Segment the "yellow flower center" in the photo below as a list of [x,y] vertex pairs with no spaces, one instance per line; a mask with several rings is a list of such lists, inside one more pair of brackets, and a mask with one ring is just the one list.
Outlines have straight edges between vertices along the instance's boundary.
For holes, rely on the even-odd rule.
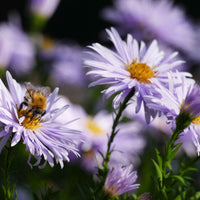
[[93,133],[96,135],[99,135],[103,133],[103,130],[98,126],[99,125],[95,123],[97,122],[93,122],[95,121],[91,118],[89,118],[86,123],[87,128]]
[[42,48],[46,51],[50,50],[54,47],[54,43],[52,39],[48,37],[44,37],[44,38],[41,44]]
[[111,187],[108,191],[108,185],[104,185],[104,191],[112,197],[114,197],[118,196],[117,190],[116,192],[113,192],[113,190],[117,187],[115,186]]
[[29,114],[27,109],[21,109],[20,112],[18,108],[17,107],[18,116],[19,118],[24,117],[25,117],[22,123],[21,122],[22,126],[23,126],[27,129],[33,130],[33,131],[38,129],[41,126],[40,123],[41,122],[43,121],[39,118],[35,116],[34,115],[32,112],[29,112]]
[[[191,119],[193,119],[191,123],[195,124],[196,125],[200,125],[200,116],[199,116],[195,118],[191,116],[190,115]],[[187,112],[187,110],[190,105],[191,104],[184,105],[184,99],[183,102],[181,104],[181,110]]]
[[113,196],[118,196],[114,194],[113,195],[113,190],[117,187],[115,186],[111,187],[113,188],[109,188],[111,189],[107,192],[109,193]]
[[193,121],[192,119],[192,123],[196,125],[200,125],[200,116],[196,117]]
[[127,65],[127,69],[130,73],[131,74],[131,78],[136,79],[137,79],[138,82],[143,83],[151,84],[150,78],[153,78],[157,76],[157,71],[153,71],[153,69],[149,67],[149,66],[144,63],[138,63],[135,61],[134,61],[129,65]]
[[95,154],[93,150],[91,149],[87,151],[84,153],[84,155],[87,159],[92,160],[93,159]]

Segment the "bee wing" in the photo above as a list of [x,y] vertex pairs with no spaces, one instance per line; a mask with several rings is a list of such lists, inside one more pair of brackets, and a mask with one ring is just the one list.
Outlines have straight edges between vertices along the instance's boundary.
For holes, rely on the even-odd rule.
[[32,82],[25,82],[24,84],[26,89],[28,90],[33,89],[35,90],[35,86],[30,83]]
[[50,95],[51,91],[50,87],[37,87],[33,85],[29,82],[25,82],[24,85],[25,83],[25,89],[26,87],[27,91],[32,90],[39,91],[46,97],[48,97]]
[[49,96],[51,92],[51,88],[49,87],[41,87],[40,90],[46,98],[47,97]]

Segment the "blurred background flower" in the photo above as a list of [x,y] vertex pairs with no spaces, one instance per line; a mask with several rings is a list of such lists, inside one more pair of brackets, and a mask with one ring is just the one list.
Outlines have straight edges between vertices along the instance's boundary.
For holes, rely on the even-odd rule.
[[45,18],[50,18],[54,13],[60,2],[60,0],[30,0],[30,11],[34,14],[38,15]]
[[[75,159],[73,155],[69,155],[73,162],[67,163],[62,170],[56,165],[53,169],[47,165],[44,169],[40,170],[36,168],[30,169],[26,162],[28,154],[20,143],[16,145],[11,168],[12,183],[17,182],[20,200],[35,199],[73,199],[87,199],[82,194],[88,192],[89,186],[94,185],[93,175],[96,170],[97,164],[101,165],[102,157],[98,151],[105,153],[113,119],[112,98],[107,101],[102,100],[102,95],[100,91],[105,90],[104,86],[87,89],[88,79],[85,75],[85,70],[82,63],[83,54],[86,46],[96,42],[100,43],[110,48],[111,44],[105,33],[105,28],[115,26],[123,40],[129,31],[136,38],[141,39],[147,44],[153,39],[158,39],[160,49],[165,52],[167,57],[175,51],[179,51],[178,60],[186,60],[187,64],[181,65],[182,70],[188,70],[193,74],[196,81],[200,81],[199,31],[200,17],[198,1],[194,0],[161,0],[112,0],[103,0],[99,1],[89,0],[71,0],[67,1],[51,0],[22,0],[18,1],[6,0],[0,8],[0,77],[5,80],[5,70],[10,70],[18,82],[30,81],[35,84],[43,86],[48,85],[52,88],[59,87],[61,96],[56,103],[55,109],[61,107],[66,104],[70,105],[67,116],[58,116],[58,120],[72,121],[67,127],[83,131],[82,137],[87,141],[78,145],[82,156],[80,159]],[[155,155],[155,148],[163,151],[163,137],[168,138],[171,133],[171,125],[166,123],[166,117],[156,118],[150,125],[146,125],[143,109],[135,115],[135,104],[131,102],[118,127],[119,131],[112,146],[113,150],[110,165],[115,166],[116,164],[125,165],[133,164],[138,173],[138,182],[143,186],[137,189],[138,196],[150,190],[153,168],[151,160]],[[192,163],[195,148],[188,134],[181,134],[182,150],[172,165],[177,167],[183,159],[185,164]],[[0,157],[0,163],[4,162],[5,147]],[[194,184],[198,189],[199,175],[196,175]],[[4,144],[5,140],[0,140],[0,144]],[[0,179],[0,185],[4,181]],[[3,193],[0,189],[0,197]]]
[[22,76],[31,72],[35,63],[35,51],[34,44],[33,44],[29,35],[22,30],[21,23],[18,15],[11,15],[10,17],[10,21],[0,23],[0,65],[1,69],[2,67],[9,70],[15,75]]
[[66,95],[71,97],[75,101],[79,102],[78,99],[84,98],[83,95],[84,92],[87,88],[87,78],[85,75],[85,71],[82,64],[82,60],[83,48],[79,45],[72,42],[72,41],[68,44],[64,41],[56,41],[50,38],[41,35],[37,35],[34,39],[38,47],[38,56],[40,60],[43,64],[45,73],[48,74],[48,81],[54,86],[58,86]]
[[198,54],[200,42],[200,38],[197,30],[198,26],[192,23],[192,19],[189,19],[186,15],[184,8],[178,5],[174,5],[173,1],[163,0],[117,0],[113,2],[113,7],[104,10],[102,16],[115,24],[120,28],[121,32],[132,33],[135,38],[145,40],[151,40],[155,38],[161,43],[163,43],[168,46],[172,46],[174,49],[178,49],[184,53],[191,58],[199,60],[199,54]]

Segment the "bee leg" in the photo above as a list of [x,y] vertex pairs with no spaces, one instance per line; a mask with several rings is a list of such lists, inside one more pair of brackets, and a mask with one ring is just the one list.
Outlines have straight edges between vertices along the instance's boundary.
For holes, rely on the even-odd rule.
[[46,110],[44,110],[41,115],[42,116],[44,116],[46,114]]
[[26,112],[25,116],[27,116],[31,111],[32,113],[32,109],[30,109]]
[[23,107],[23,105],[27,106],[29,105],[25,102],[22,102],[19,107],[19,112]]

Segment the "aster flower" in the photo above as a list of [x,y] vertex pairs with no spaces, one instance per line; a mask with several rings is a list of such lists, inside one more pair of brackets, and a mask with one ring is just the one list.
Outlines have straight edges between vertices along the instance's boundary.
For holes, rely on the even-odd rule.
[[[143,137],[140,133],[141,133],[143,128],[140,123],[134,122],[127,123],[121,123],[117,126],[119,130],[111,146],[112,152],[109,163],[110,166],[119,164],[123,165],[127,165],[133,163],[138,166],[140,162],[140,156],[142,153],[146,143]],[[101,152],[105,157],[109,138],[111,131],[112,121],[109,123],[109,116],[112,116],[107,114],[107,119],[104,112],[104,118],[101,112],[94,116],[94,122],[91,121],[92,124],[99,128],[99,130],[103,130],[99,136],[93,126],[91,130],[91,125],[84,130],[83,133],[86,137],[85,142],[81,147],[82,157],[81,159],[84,167],[88,170],[94,172],[101,166],[103,160],[102,155],[98,152]],[[96,120],[99,119],[99,121]]]
[[133,166],[131,165],[124,167],[122,167],[118,165],[114,169],[110,170],[107,176],[104,186],[104,190],[111,196],[115,197],[138,188],[139,186],[139,184],[135,184],[137,177],[137,172],[135,171],[131,171],[133,170]]
[[60,2],[60,0],[30,0],[30,9],[32,13],[33,11],[33,13],[45,18],[50,18],[52,16]]
[[[112,115],[102,110],[95,115],[94,116],[90,116],[85,113],[85,116],[82,115],[79,121],[79,128],[83,134],[85,142],[80,145],[80,150],[82,153],[81,161],[84,168],[92,172],[96,172],[98,166],[101,166],[103,160],[102,155],[98,152],[100,152],[104,155],[106,154],[107,146],[112,127],[113,120]],[[140,134],[142,130],[142,125],[136,122],[131,122],[127,123],[121,123],[117,126],[119,130],[111,146],[112,152],[109,164],[112,165],[118,164],[127,165],[131,163],[138,165],[140,162],[139,154],[140,156],[145,146],[145,141],[142,135]]]
[[[95,115],[91,115],[87,114],[83,107],[77,104],[73,104],[70,100],[65,97],[61,97],[57,103],[55,104],[59,106],[69,105],[68,113],[69,113],[66,117],[66,121],[70,121],[72,119],[79,119],[68,125],[71,129],[79,130],[81,131],[84,143],[81,143],[79,146],[81,157],[80,161],[83,168],[90,172],[95,173],[97,170],[98,165],[100,166],[103,160],[99,152],[101,152],[105,155],[107,148],[108,139],[111,132],[113,120],[113,116],[109,113],[104,110],[99,111]],[[109,162],[112,166],[120,163],[122,165],[128,165],[132,162],[137,167],[140,162],[140,156],[142,153],[146,144],[145,140],[141,133],[143,130],[143,124],[136,122],[127,122],[125,123],[120,123],[118,126],[119,131],[114,140],[112,147],[113,151],[110,158],[110,162]],[[62,118],[62,116],[58,116],[58,119]]]
[[[165,115],[162,115],[154,119],[150,124],[146,124],[146,122],[144,116],[144,109],[142,109],[136,114],[135,114],[131,111],[134,110],[136,105],[134,102],[131,102],[127,107],[125,111],[125,116],[132,120],[141,124],[141,126],[143,126],[145,133],[146,131],[158,142],[163,139],[163,135],[168,138],[171,136],[172,130],[172,124],[170,124]],[[179,153],[181,153],[185,152],[188,156],[193,157],[195,154],[195,148],[190,135],[188,134],[181,134],[181,137],[177,139],[176,143],[182,143]],[[137,141],[136,144],[138,143]]]
[[144,97],[146,102],[149,107],[155,109],[159,110],[165,114],[168,118],[168,119],[177,117],[180,114],[181,110],[185,110],[186,108],[190,109],[189,104],[188,105],[184,103],[186,99],[190,98],[186,96],[191,92],[195,82],[194,81],[193,79],[181,76],[180,72],[176,71],[175,73],[170,72],[166,74],[168,77],[168,86],[165,87],[161,85],[155,89],[160,91],[162,90],[162,97],[158,98],[153,98],[149,96],[148,95]]
[[86,81],[84,69],[82,65],[82,47],[77,44],[73,43],[69,44],[54,40],[48,37],[42,36],[44,35],[40,35],[34,38],[39,47],[39,57],[43,63],[49,74],[49,79],[53,85],[59,86],[64,91],[66,95],[71,97],[74,101],[79,102],[85,97],[83,90],[87,89],[86,85]]
[[114,107],[118,107],[120,103],[134,87],[135,89],[135,95],[137,96],[137,100],[136,113],[140,110],[142,103],[144,103],[146,118],[147,122],[149,122],[151,117],[155,117],[155,111],[151,110],[151,112],[146,106],[142,96],[147,95],[157,96],[161,95],[155,89],[161,82],[165,82],[167,79],[166,72],[173,69],[183,63],[183,61],[177,60],[173,61],[173,59],[177,54],[177,52],[171,54],[168,58],[164,58],[164,52],[160,51],[159,50],[156,39],[150,44],[149,48],[146,48],[145,42],[141,42],[140,47],[137,41],[133,39],[131,35],[127,35],[127,42],[122,41],[117,31],[113,28],[110,30],[106,30],[111,40],[115,47],[117,52],[115,52],[97,43],[96,43],[89,47],[94,51],[89,53],[90,57],[87,59],[85,59],[85,63],[90,69],[88,74],[98,78],[99,80],[92,82],[89,86],[94,86],[104,84],[110,84],[111,86],[103,91],[106,98],[107,98],[116,93],[120,93],[114,98],[113,103]]
[[57,43],[55,43],[55,45],[51,52],[47,53],[44,52],[47,60],[49,58],[52,62],[52,66],[51,73],[50,75],[53,82],[61,86],[66,87],[66,85],[71,86],[74,88],[74,86],[80,86],[78,87],[85,85],[84,72],[83,73],[82,62],[82,50],[80,46],[76,45],[69,45]]
[[[63,161],[69,161],[68,153],[71,152],[77,156],[79,155],[77,146],[80,141],[80,135],[78,131],[67,128],[69,122],[65,121],[65,112],[68,107],[67,105],[59,108],[55,107],[55,102],[56,104],[57,100],[58,87],[45,99],[43,104],[46,109],[41,115],[35,110],[27,110],[30,108],[23,105],[26,89],[20,85],[14,80],[9,72],[6,73],[9,90],[8,90],[0,79],[0,89],[1,93],[0,98],[1,102],[0,107],[0,116],[1,128],[0,137],[2,138],[1,145],[5,145],[6,141],[11,137],[11,146],[15,146],[21,139],[26,146],[26,150],[30,153],[28,162],[31,167],[32,165],[30,162],[31,156],[32,155],[36,158],[37,162],[33,165],[36,166],[39,165],[43,157],[45,161],[43,165],[38,167],[43,167],[48,162],[52,168],[54,165],[54,160],[60,164],[61,168],[64,166]],[[62,120],[56,118],[62,115]],[[32,92],[28,94],[33,95]]]
[[189,21],[182,8],[176,5],[175,7],[171,1],[165,0],[114,0],[113,3],[114,7],[105,9],[102,16],[110,21],[114,22],[115,24],[119,25],[120,30],[131,33],[138,39],[147,39],[151,40],[155,38],[164,43],[175,48],[185,52],[195,59],[199,59],[197,54],[199,37],[197,33],[197,27],[195,27],[191,21]]
[[11,17],[11,22],[7,23],[4,23],[0,24],[0,67],[8,68],[11,71],[17,75],[25,74],[31,70],[34,64],[34,60],[35,50],[32,43],[30,39],[26,33],[21,29],[20,24],[18,21],[16,23],[16,16],[15,18],[15,22]]
[[[199,124],[200,112],[200,101],[198,97],[200,94],[200,86],[196,84],[193,79],[181,78],[177,71],[176,75],[168,73],[169,79],[169,89],[163,88],[165,87],[160,88],[163,92],[162,98],[156,99],[157,98],[152,99],[151,97],[146,97],[146,102],[150,99],[150,103],[147,103],[150,108],[154,109],[158,109],[164,113],[167,116],[169,123],[170,121],[174,130],[177,123],[183,124],[187,121],[187,126],[184,130],[183,133],[179,134],[181,140],[181,136],[185,136],[186,134],[190,136],[197,150],[198,155],[200,152],[200,134],[199,136],[200,128]],[[179,82],[179,87],[173,86]],[[184,115],[184,121],[182,118]]]

